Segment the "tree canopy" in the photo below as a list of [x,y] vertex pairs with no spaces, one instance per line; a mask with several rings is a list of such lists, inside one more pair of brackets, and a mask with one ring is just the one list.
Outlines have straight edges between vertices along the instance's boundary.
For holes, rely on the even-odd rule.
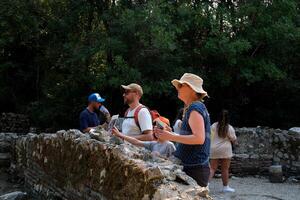
[[92,92],[98,92],[107,99],[106,106],[114,113],[121,112],[123,107],[122,95],[120,91],[120,85],[136,82],[142,85],[145,92],[143,102],[151,108],[157,109],[172,120],[178,108],[182,106],[170,81],[181,76],[185,72],[192,72],[202,77],[210,98],[205,101],[213,121],[221,108],[227,108],[232,114],[232,124],[236,126],[254,126],[259,125],[284,128],[300,125],[300,99],[300,2],[296,0],[223,0],[219,1],[207,0],[94,0],[1,0],[0,8],[0,110],[4,112],[17,112],[29,114],[35,125],[42,127],[67,128],[78,127],[78,114],[86,105],[88,95]]

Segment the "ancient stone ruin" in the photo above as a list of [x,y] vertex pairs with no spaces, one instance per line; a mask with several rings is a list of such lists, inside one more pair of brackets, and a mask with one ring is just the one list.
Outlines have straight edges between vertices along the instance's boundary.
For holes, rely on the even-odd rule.
[[231,169],[231,173],[238,175],[268,175],[269,167],[273,164],[279,164],[283,166],[284,172],[286,176],[296,175],[300,175],[300,134],[299,132],[267,128],[257,127],[255,128],[236,128],[236,132],[238,139],[238,145],[234,149],[234,156],[232,160]]
[[181,170],[181,166],[162,158],[154,157],[146,150],[124,143],[116,138],[112,138],[104,131],[100,131],[98,135],[93,135],[92,137],[77,130],[71,130],[67,131],[62,131],[52,134],[29,134],[21,136],[12,135],[14,139],[12,161],[16,172],[18,172],[19,176],[24,178],[26,190],[31,197],[35,199],[102,199],[205,199],[209,198],[207,190],[198,186],[195,181],[188,176]]
[[[23,180],[24,190],[31,199],[70,199],[74,200],[97,199],[210,199],[207,189],[197,186],[195,181],[185,174],[176,159],[168,160],[154,156],[147,150],[133,146],[109,135],[106,131],[100,129],[94,134],[84,134],[77,130],[59,131],[55,133],[43,133],[39,134],[27,133],[0,133],[0,161],[1,167],[9,170],[13,179]],[[234,154],[230,171],[236,176],[255,175],[268,175],[268,170],[271,165],[276,164],[282,165],[286,177],[300,174],[300,160],[299,156],[300,144],[300,133],[292,130],[288,131],[284,130],[257,127],[255,128],[236,128],[239,145],[234,148]],[[25,196],[22,192],[16,192],[8,195]]]

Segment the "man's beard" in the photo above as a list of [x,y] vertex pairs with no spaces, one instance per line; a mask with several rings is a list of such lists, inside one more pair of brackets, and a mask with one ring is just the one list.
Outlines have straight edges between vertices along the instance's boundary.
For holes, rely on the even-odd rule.
[[96,106],[98,105],[94,106],[93,105],[93,110],[94,112],[98,110],[99,110],[100,106]]
[[124,99],[124,104],[127,105],[131,104],[133,101],[134,100],[129,99],[125,98],[127,99]]

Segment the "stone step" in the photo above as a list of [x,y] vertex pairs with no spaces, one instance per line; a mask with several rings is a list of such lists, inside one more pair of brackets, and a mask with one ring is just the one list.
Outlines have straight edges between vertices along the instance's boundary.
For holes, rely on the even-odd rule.
[[0,153],[0,160],[4,160],[8,159],[8,161],[11,157],[10,153]]
[[0,153],[0,168],[5,168],[10,166],[10,160],[11,156],[10,153]]
[[0,153],[6,153],[10,152],[10,144],[9,144],[6,142],[0,141]]

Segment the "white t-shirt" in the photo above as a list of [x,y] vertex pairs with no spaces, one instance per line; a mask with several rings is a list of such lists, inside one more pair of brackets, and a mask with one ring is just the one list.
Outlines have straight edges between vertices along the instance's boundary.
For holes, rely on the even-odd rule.
[[228,130],[227,137],[223,138],[219,137],[217,131],[217,124],[219,123],[215,122],[211,127],[211,143],[210,158],[213,159],[220,159],[231,158],[233,154],[232,153],[232,148],[231,141],[233,141],[237,139],[234,128],[230,125]]
[[177,119],[173,127],[174,132],[178,134],[180,134],[181,127],[182,121],[183,120]]
[[133,117],[131,118],[125,118],[122,125],[122,132],[123,134],[132,136],[133,135],[139,135],[143,132],[147,130],[151,130],[153,129],[152,120],[151,114],[147,108],[143,108],[139,111],[138,115],[138,119],[140,127],[140,129],[137,125],[134,118],[134,114],[136,110],[139,106],[138,106],[134,109],[129,111],[125,117]]

